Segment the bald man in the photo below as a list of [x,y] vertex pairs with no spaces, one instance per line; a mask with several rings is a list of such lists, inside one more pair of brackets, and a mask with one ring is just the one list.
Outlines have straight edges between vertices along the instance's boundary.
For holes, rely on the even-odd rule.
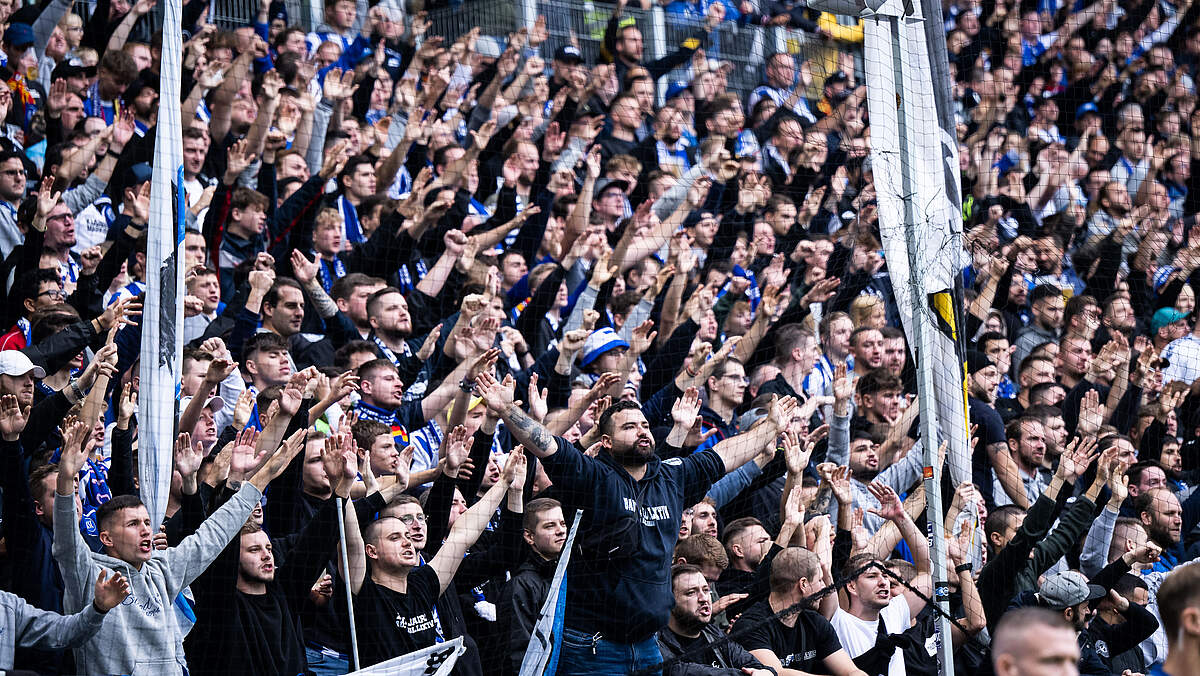
[[1064,619],[1063,615],[1043,608],[1030,607],[1007,611],[999,621],[992,644],[992,660],[996,676],[1078,676],[1078,663],[1080,656],[1075,629]]

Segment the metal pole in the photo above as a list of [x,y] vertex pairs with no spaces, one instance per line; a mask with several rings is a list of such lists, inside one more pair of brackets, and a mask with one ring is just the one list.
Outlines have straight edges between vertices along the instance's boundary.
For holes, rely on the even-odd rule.
[[[663,58],[667,52],[667,41],[665,12],[659,4],[655,3],[648,16],[651,30],[651,54],[654,59]],[[669,84],[664,78],[659,78],[655,83],[657,105],[661,107],[665,102],[666,91]]]
[[[945,545],[940,489],[942,468],[938,462],[939,440],[931,358],[932,330],[922,274],[924,254],[921,243],[921,230],[917,221],[913,199],[916,192],[912,172],[904,77],[907,70],[901,32],[905,27],[906,17],[888,17],[891,23],[894,78],[897,95],[897,126],[905,227],[910,275],[910,288],[912,308],[912,330],[914,335],[917,378],[917,389],[924,456],[924,481],[926,493],[926,513],[934,586],[934,600],[942,611],[948,613],[948,588],[945,564]],[[950,621],[943,613],[938,619],[940,673],[944,676],[953,676],[954,668]]]
[[350,579],[350,568],[348,558],[345,524],[345,515],[344,511],[346,507],[342,498],[338,496],[337,500],[340,553],[342,561],[342,568],[349,619],[349,624],[351,639],[351,650],[353,671],[359,671],[360,665],[353,602],[353,596]]

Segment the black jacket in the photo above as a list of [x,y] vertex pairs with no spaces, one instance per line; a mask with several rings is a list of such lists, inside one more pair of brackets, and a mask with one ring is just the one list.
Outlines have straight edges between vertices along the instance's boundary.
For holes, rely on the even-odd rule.
[[[688,661],[675,662],[667,666],[663,676],[732,676],[744,674],[743,667],[754,669],[764,669],[775,673],[774,669],[764,666],[739,644],[733,641],[726,641],[711,648],[709,653],[715,657],[715,664],[711,665]],[[657,639],[664,663],[668,662],[683,653],[684,649],[677,635],[668,628],[664,628],[658,632]],[[711,644],[725,638],[717,627],[710,623],[701,630],[699,639]],[[697,647],[698,642],[689,648]]]
[[497,618],[499,626],[507,628],[506,660],[503,673],[516,675],[519,671],[531,636],[552,581],[558,561],[548,561],[532,553],[521,566],[511,580],[504,586],[497,604]]

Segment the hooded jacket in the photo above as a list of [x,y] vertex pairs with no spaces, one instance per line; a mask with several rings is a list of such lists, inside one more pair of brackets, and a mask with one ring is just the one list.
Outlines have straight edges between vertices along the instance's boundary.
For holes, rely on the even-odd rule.
[[14,664],[14,648],[18,646],[58,650],[78,645],[99,629],[105,617],[90,603],[76,615],[65,616],[33,607],[16,595],[6,592],[0,592],[0,628],[5,629],[0,634],[0,669],[11,670]]
[[651,456],[642,479],[637,482],[607,451],[592,459],[565,440],[557,437],[558,451],[542,460],[566,511],[584,509],[576,547],[568,567],[566,627],[620,643],[636,643],[650,638],[666,624],[674,601],[670,580],[670,565],[683,509],[700,501],[725,470],[723,459],[711,449],[664,461]]
[[239,531],[262,496],[261,491],[246,481],[236,494],[178,546],[164,551],[154,551],[150,560],[137,569],[121,559],[91,552],[80,534],[73,496],[54,495],[54,557],[59,563],[65,588],[64,609],[70,613],[78,612],[93,602],[95,580],[102,569],[119,571],[129,580],[131,594],[123,603],[109,612],[102,629],[74,650],[78,673],[90,674],[179,675],[185,673],[186,661],[182,643],[184,633],[172,605],[180,592],[205,570]]
[[507,630],[505,674],[518,674],[529,643],[532,632],[549,590],[557,564],[557,560],[547,560],[534,553],[530,553],[512,578],[504,587],[497,605],[498,625]]
[[[765,670],[775,673],[774,669],[763,665],[749,652],[735,641],[726,641],[710,648],[717,664],[710,665],[687,661],[676,662],[667,667],[664,673],[668,676],[733,676],[746,673],[743,669]],[[685,649],[678,636],[668,628],[663,628],[658,633],[657,639],[664,663],[672,660],[689,649],[698,648],[696,643]],[[722,631],[711,623],[704,626],[698,637],[708,644],[716,643],[725,637]]]

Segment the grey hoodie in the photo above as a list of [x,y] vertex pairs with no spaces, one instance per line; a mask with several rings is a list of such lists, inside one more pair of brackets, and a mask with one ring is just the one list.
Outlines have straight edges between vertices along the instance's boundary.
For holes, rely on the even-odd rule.
[[101,630],[74,650],[78,673],[88,674],[176,675],[185,673],[186,661],[182,643],[184,635],[172,604],[181,591],[205,570],[239,531],[263,495],[247,481],[239,491],[178,546],[164,551],[154,551],[151,559],[138,570],[122,560],[91,552],[79,532],[74,497],[55,495],[53,554],[59,565],[65,588],[64,610],[74,613],[92,604],[95,583],[101,569],[115,570],[126,576],[130,583],[131,593],[124,603],[110,611]]
[[72,615],[63,616],[54,612],[42,610],[30,605],[18,596],[0,590],[0,670],[11,670],[14,665],[14,648],[20,647],[56,650],[76,647],[98,631],[105,616],[99,613],[90,602],[82,611]]

